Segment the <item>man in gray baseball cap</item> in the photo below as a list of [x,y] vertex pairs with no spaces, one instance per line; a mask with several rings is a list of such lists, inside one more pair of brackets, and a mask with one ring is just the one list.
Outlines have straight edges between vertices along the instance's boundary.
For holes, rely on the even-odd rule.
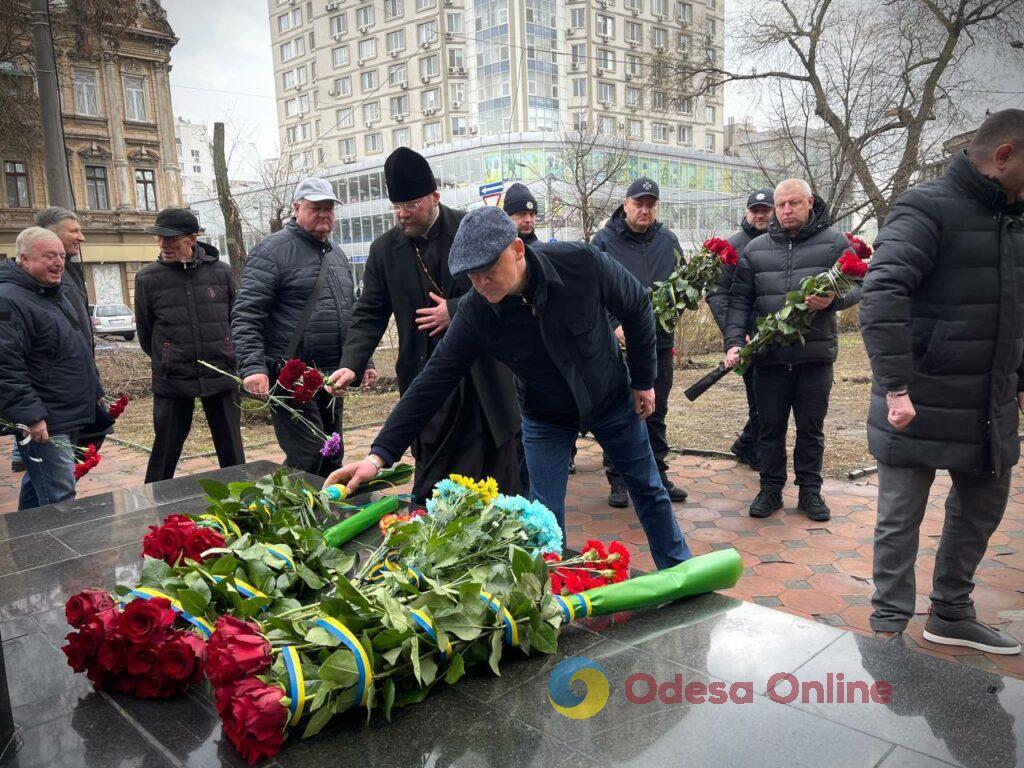
[[[508,366],[515,376],[532,497],[547,505],[565,530],[564,507],[571,447],[582,430],[591,432],[616,464],[633,499],[657,568],[670,567],[691,557],[675,519],[652,452],[644,421],[653,411],[656,368],[654,316],[645,288],[622,267],[592,245],[570,242],[525,246],[509,216],[497,207],[481,207],[464,216],[448,256],[452,275],[468,275],[474,290],[463,296],[448,331],[425,367],[390,414],[365,459],[342,467],[328,478],[328,483],[344,482],[351,489],[375,477],[379,470],[397,461],[477,359],[490,357]],[[621,322],[627,343],[624,355],[607,320],[609,312]],[[581,546],[588,533],[584,530],[571,545]]]

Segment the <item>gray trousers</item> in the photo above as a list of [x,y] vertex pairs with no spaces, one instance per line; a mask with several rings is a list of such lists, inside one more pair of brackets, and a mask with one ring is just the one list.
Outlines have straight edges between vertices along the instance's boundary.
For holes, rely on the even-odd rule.
[[[914,569],[918,551],[919,531],[935,474],[935,469],[896,467],[878,463],[879,489],[877,518],[874,540],[873,574],[875,586],[870,623],[873,630],[886,632],[903,631],[914,612],[916,594]],[[933,611],[948,620],[974,618],[976,614],[971,596],[974,586],[973,577],[991,536],[1001,521],[1007,504],[1012,472],[1008,469],[998,479],[990,475],[950,471],[953,487],[946,500],[944,524],[935,562],[931,600]]]

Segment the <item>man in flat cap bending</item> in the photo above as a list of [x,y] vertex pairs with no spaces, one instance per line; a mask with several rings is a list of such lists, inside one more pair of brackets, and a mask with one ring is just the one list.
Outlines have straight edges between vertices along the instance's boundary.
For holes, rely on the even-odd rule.
[[[393,314],[399,338],[396,372],[400,392],[406,392],[434,354],[456,312],[459,298],[471,289],[469,280],[463,275],[454,275],[449,266],[449,252],[463,213],[441,204],[435,177],[426,159],[411,149],[399,147],[386,159],[384,173],[397,225],[373,241],[366,261],[362,294],[355,307],[339,369],[328,379],[332,392],[340,396],[350,386],[358,383]],[[422,505],[430,496],[434,485],[452,472],[473,476],[493,476],[502,488],[514,494],[521,488],[515,440],[519,422],[511,373],[494,360],[483,360],[469,368],[432,411],[432,418],[423,423],[395,459],[410,445],[417,464],[412,496]]]
[[[474,289],[462,298],[450,328],[427,365],[390,414],[365,459],[342,467],[328,478],[328,483],[345,482],[351,489],[375,477],[379,470],[397,460],[468,370],[479,359],[489,357],[507,364],[515,375],[532,496],[550,508],[564,529],[564,508],[570,448],[581,430],[590,430],[620,471],[647,537],[655,565],[664,569],[691,557],[673,514],[671,502],[662,484],[643,420],[653,413],[656,348],[653,313],[645,289],[625,269],[592,246],[580,243],[555,243],[536,248],[523,244],[511,219],[497,207],[485,207],[470,212],[461,223],[448,257],[452,275],[468,275]],[[606,318],[609,311],[621,322],[627,342],[625,358]]]

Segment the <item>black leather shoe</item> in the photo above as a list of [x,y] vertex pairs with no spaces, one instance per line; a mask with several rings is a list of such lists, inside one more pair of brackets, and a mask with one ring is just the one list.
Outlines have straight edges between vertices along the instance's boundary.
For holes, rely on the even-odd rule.
[[676,503],[685,502],[688,496],[687,491],[668,480],[664,480],[663,485],[671,501]]
[[629,506],[629,498],[625,486],[612,486],[608,498],[608,505],[617,508],[625,508]]
[[806,514],[809,519],[813,521],[826,521],[830,520],[830,510],[821,495],[819,491],[800,491],[798,505],[798,509]]
[[762,489],[750,506],[749,511],[750,516],[756,518],[767,518],[783,507],[782,494],[778,491],[773,491]]
[[734,443],[730,450],[739,463],[748,465],[752,469],[756,471],[761,471],[761,464],[757,455],[756,451],[743,446],[738,443]]

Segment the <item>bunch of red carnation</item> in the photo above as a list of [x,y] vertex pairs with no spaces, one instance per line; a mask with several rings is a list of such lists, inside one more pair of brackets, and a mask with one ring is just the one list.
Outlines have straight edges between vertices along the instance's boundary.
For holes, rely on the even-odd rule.
[[95,445],[89,444],[87,450],[82,456],[81,460],[75,463],[74,468],[74,477],[77,481],[99,464],[101,457]]
[[256,676],[270,669],[272,662],[272,647],[262,634],[259,625],[224,615],[217,619],[215,630],[208,643],[206,673],[215,690],[215,701],[225,734],[240,753],[251,765],[263,757],[269,757],[280,751],[284,741],[287,710],[281,702],[285,692],[280,687],[263,682]]
[[873,253],[873,248],[862,239],[848,232],[844,234],[850,242],[854,253],[863,261],[869,261]]
[[629,578],[630,554],[624,545],[617,541],[612,541],[606,548],[603,543],[597,540],[589,540],[579,556],[563,562],[557,554],[545,554],[544,559],[549,563],[549,573],[553,593],[565,595],[578,593],[589,589],[623,581]]
[[97,690],[109,690],[121,693],[131,693],[140,698],[166,698],[182,691],[203,679],[206,643],[192,631],[174,629],[175,614],[168,599],[158,598],[133,600],[122,611],[106,591],[87,589],[69,598],[65,606],[66,620],[76,631],[68,634],[62,650],[74,672],[84,672]]
[[129,402],[130,398],[126,395],[121,395],[108,409],[108,414],[111,419],[115,420],[123,413]]
[[739,256],[733,245],[723,238],[714,237],[707,240],[703,243],[703,248],[717,255],[722,263],[728,266],[733,266],[737,264]]
[[310,402],[322,386],[324,382],[324,377],[317,369],[310,367],[300,359],[292,358],[285,363],[277,378],[277,383],[287,390],[291,391],[293,400],[302,404]]
[[150,532],[144,537],[142,554],[163,561],[172,566],[178,565],[184,556],[199,563],[204,561],[203,553],[210,549],[224,547],[225,541],[222,534],[211,528],[197,525],[192,519],[184,515],[173,514],[166,516],[161,526],[150,526]]
[[868,265],[858,254],[851,250],[846,250],[838,260],[839,267],[844,274],[854,279],[862,279],[868,270]]

